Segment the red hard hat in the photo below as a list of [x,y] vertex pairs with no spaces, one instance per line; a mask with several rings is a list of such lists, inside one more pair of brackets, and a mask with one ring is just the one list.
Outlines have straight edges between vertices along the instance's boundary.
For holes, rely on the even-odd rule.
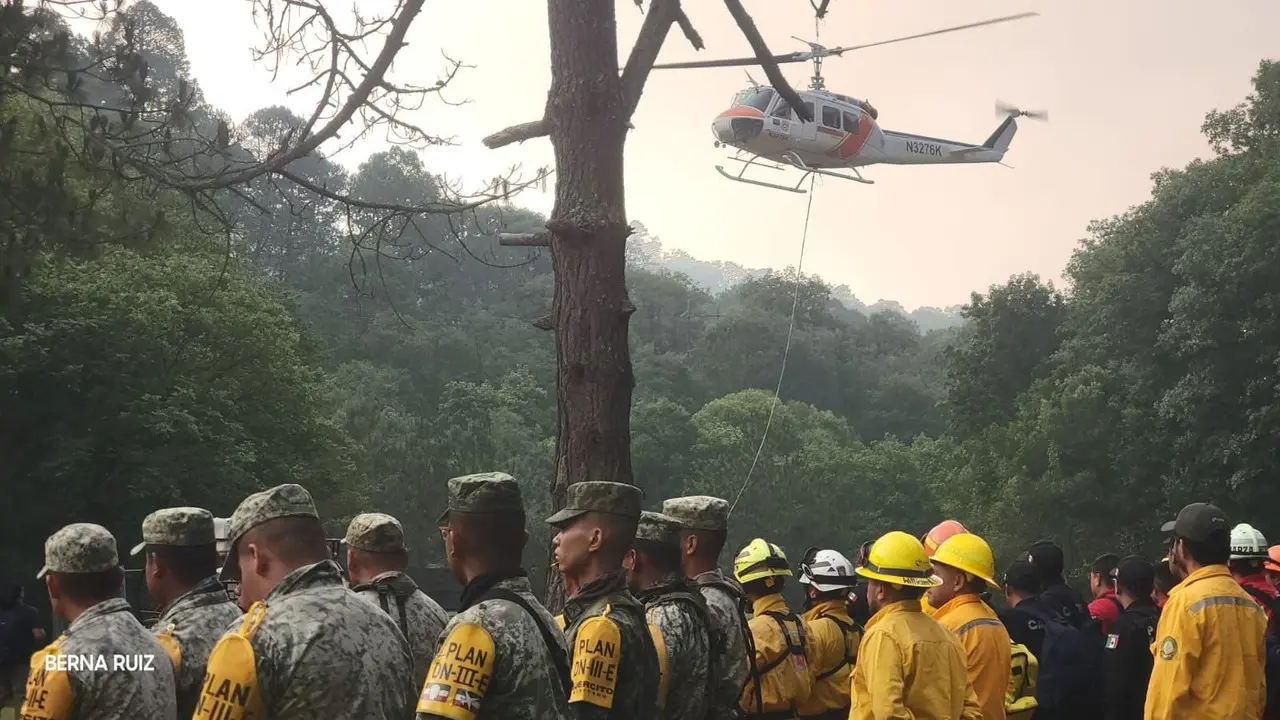
[[933,528],[922,538],[922,542],[929,555],[933,555],[941,544],[952,536],[968,532],[962,524],[955,520],[945,520]]

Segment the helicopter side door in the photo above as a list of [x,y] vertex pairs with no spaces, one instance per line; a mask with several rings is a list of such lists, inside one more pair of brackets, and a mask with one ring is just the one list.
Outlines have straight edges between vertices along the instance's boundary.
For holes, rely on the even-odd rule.
[[[815,139],[815,125],[811,123],[805,123],[799,120],[795,113],[785,100],[779,96],[770,110],[766,131],[770,135],[779,139],[790,140],[811,141]],[[812,116],[814,110],[813,103],[807,101],[803,103]]]
[[816,136],[812,151],[825,154],[834,154],[846,137],[842,122],[842,112],[840,107],[830,103],[822,103],[819,107],[815,119],[814,127],[816,131]]

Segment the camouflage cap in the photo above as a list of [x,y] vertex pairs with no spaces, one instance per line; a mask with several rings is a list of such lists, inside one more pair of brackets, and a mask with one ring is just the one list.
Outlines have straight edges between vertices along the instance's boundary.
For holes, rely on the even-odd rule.
[[183,547],[215,544],[214,519],[212,513],[201,508],[191,507],[175,507],[161,509],[153,512],[144,519],[142,525],[142,542],[132,548],[130,556],[138,556],[147,545],[179,546]]
[[353,518],[342,541],[351,548],[376,553],[398,553],[407,551],[403,528],[400,522],[392,516],[381,513],[364,513]]
[[49,572],[62,573],[90,573],[106,571],[119,566],[119,560],[116,539],[107,529],[97,524],[85,523],[75,523],[64,527],[49,537],[45,543],[45,564],[36,576],[40,580]]
[[237,580],[239,575],[236,544],[247,531],[267,521],[288,517],[306,517],[319,518],[314,503],[308,491],[299,484],[288,483],[249,495],[237,507],[227,522],[227,538],[230,550],[218,578],[223,581]]
[[486,472],[452,478],[448,482],[448,506],[438,519],[438,525],[442,526],[446,524],[452,511],[479,514],[523,514],[525,510],[521,491],[517,482],[511,475],[501,472]]
[[692,530],[727,531],[729,504],[725,499],[709,496],[686,496],[665,500],[662,507],[662,513],[675,519],[685,529]]
[[678,546],[680,542],[680,536],[681,526],[677,520],[661,513],[645,511],[641,513],[636,533],[636,540],[647,540],[673,546]]
[[635,486],[621,483],[598,481],[586,481],[573,484],[567,490],[565,507],[545,521],[552,525],[563,525],[588,512],[596,512],[612,514],[635,519],[640,518],[643,492]]

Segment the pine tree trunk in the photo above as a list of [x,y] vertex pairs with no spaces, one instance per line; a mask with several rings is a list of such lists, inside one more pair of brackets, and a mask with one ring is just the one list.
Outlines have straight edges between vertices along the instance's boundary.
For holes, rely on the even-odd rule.
[[[625,282],[625,247],[629,231],[625,214],[623,160],[627,115],[619,72],[614,0],[548,0],[552,75],[546,112],[556,164],[555,205],[548,223],[556,282],[552,310],[557,358],[558,422],[555,477],[551,488],[554,508],[563,508],[567,486],[585,479],[632,483],[629,428],[633,374],[628,342],[628,322],[634,308],[628,297]],[[558,573],[551,571],[547,586],[547,604],[557,612],[563,606],[564,588]]]

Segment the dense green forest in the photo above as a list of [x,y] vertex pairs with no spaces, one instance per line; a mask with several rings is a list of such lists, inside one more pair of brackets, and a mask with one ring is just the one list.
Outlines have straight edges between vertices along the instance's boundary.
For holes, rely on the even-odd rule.
[[[553,282],[549,258],[535,250],[498,246],[496,232],[533,232],[544,220],[510,203],[396,228],[281,181],[253,181],[209,208],[93,161],[91,123],[66,124],[59,118],[86,111],[22,92],[5,79],[0,87],[0,408],[0,575],[28,578],[41,564],[42,541],[57,526],[80,519],[102,522],[129,546],[145,513],[160,506],[192,503],[226,515],[247,492],[294,480],[309,486],[336,533],[355,512],[384,509],[402,519],[421,563],[440,559],[435,523],[451,475],[504,469],[522,480],[531,509],[529,567],[543,570],[555,423],[553,345],[533,322],[547,311]],[[1259,509],[1280,503],[1280,374],[1280,64],[1261,63],[1254,92],[1240,107],[1209,114],[1203,128],[1216,157],[1156,173],[1150,201],[1093,226],[1066,270],[1069,292],[1026,274],[972,296],[961,326],[925,331],[898,311],[861,312],[822,280],[785,271],[750,277],[714,295],[684,275],[654,269],[653,244],[637,244],[628,281],[635,306],[630,337],[637,378],[631,443],[636,477],[652,506],[669,496],[695,492],[738,497],[768,421],[795,292],[799,292],[787,371],[764,448],[735,510],[731,543],[764,534],[797,556],[809,544],[846,550],[895,527],[919,534],[943,517],[955,517],[991,539],[1002,559],[1041,536],[1062,542],[1076,568],[1101,550],[1159,550],[1158,524],[1184,502],[1208,498],[1273,534],[1280,525]],[[181,29],[148,3],[133,4],[97,43],[81,38],[67,53],[110,53],[112,34],[131,18],[158,90],[196,99],[189,128],[228,127],[218,111],[203,104],[183,54]],[[316,153],[290,166],[298,177],[369,200],[437,197],[437,180],[414,152],[394,147],[349,170]],[[266,146],[304,121],[284,108],[270,106],[230,128],[237,147]],[[65,82],[67,96],[106,97],[123,91],[107,75]],[[374,250],[348,242],[353,231],[380,238]]]

